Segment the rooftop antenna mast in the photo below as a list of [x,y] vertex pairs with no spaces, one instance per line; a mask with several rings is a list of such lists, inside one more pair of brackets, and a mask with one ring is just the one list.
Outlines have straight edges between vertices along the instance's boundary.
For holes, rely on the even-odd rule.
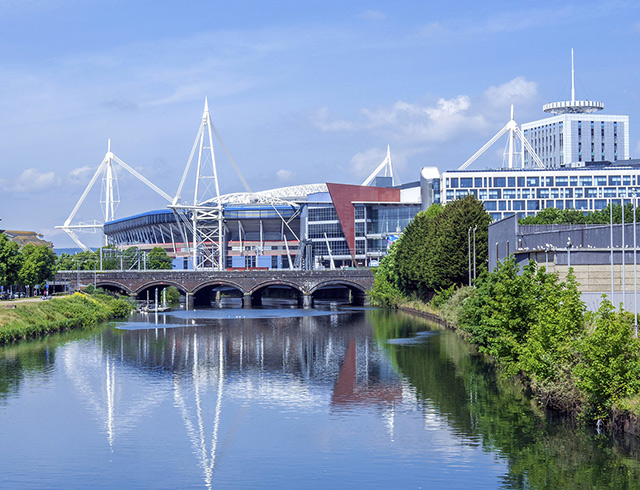
[[557,114],[584,114],[597,112],[604,109],[604,104],[598,101],[584,100],[576,100],[575,93],[575,81],[574,58],[574,52],[571,48],[571,100],[548,103],[543,106],[543,111],[548,113]]

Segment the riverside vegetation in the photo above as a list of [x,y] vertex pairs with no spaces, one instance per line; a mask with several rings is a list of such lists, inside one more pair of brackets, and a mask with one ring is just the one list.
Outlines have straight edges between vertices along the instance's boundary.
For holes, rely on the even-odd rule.
[[[572,272],[564,281],[531,263],[520,270],[511,256],[491,272],[487,271],[487,228],[490,220],[479,201],[470,196],[442,207],[438,206],[419,213],[375,272],[375,282],[370,294],[372,304],[384,307],[402,307],[436,314],[496,362],[502,377],[518,379],[527,387],[542,406],[570,413],[587,422],[611,424],[633,421],[634,428],[640,415],[640,341],[634,334],[633,314],[615,308],[604,298],[597,312],[587,312]],[[462,286],[468,276],[467,229],[476,227],[476,265],[480,273],[473,287]]]
[[70,296],[55,298],[47,301],[32,303],[22,303],[17,308],[0,310],[0,344],[36,337],[59,331],[78,328],[84,328],[110,319],[125,317],[132,311],[133,306],[129,301],[122,299],[117,299],[107,294],[101,293],[90,294],[76,293]]

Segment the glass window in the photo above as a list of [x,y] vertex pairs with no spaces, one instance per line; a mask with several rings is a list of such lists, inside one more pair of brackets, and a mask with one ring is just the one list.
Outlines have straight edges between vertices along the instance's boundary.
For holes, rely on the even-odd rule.
[[501,197],[501,190],[499,189],[490,189],[489,192],[489,199],[500,199]]
[[513,188],[511,187],[515,187],[516,180],[515,177],[508,177],[508,187]]
[[539,186],[539,178],[537,177],[526,177],[527,187],[535,187]]
[[460,187],[463,188],[469,188],[473,186],[473,179],[471,178],[460,178]]
[[565,188],[564,191],[564,197],[567,198],[572,198],[573,196],[573,189],[569,188]]
[[577,176],[574,176],[570,177],[570,185],[573,186],[577,186],[578,184],[578,180]]
[[514,211],[523,210],[525,209],[525,201],[521,200],[514,200],[512,204],[513,208]]
[[576,188],[575,191],[575,197],[578,198],[582,198],[583,196],[583,188]]
[[480,189],[478,193],[478,197],[480,200],[484,200],[487,199],[488,194],[486,189]]
[[608,178],[608,185],[611,186],[617,186],[621,185],[621,176],[611,175]]
[[474,187],[478,187],[476,188],[482,187],[482,178],[480,178],[476,177],[475,179],[474,177]]
[[530,190],[528,189],[523,189],[522,192],[522,198],[524,199],[528,199],[530,195]]
[[365,217],[365,210],[364,206],[356,206],[355,209],[355,219],[364,219]]
[[627,186],[631,185],[631,176],[626,175],[622,177],[623,185]]
[[568,185],[568,178],[566,177],[556,177],[556,185],[560,187],[563,187]]
[[614,188],[608,188],[608,187],[604,189],[604,197],[616,197],[616,189]]
[[584,199],[577,199],[575,202],[575,209],[580,210],[587,210],[588,208],[588,200]]
[[548,176],[544,179],[546,180],[545,185],[548,187],[553,187],[554,185],[554,177],[552,176]]
[[518,187],[524,187],[525,185],[525,178],[523,177],[517,177],[517,183]]
[[467,196],[469,192],[469,191],[465,189],[463,190],[457,190],[455,193],[455,195],[456,199],[463,198]]
[[494,180],[494,187],[506,187],[506,178],[504,177],[495,177]]
[[595,199],[594,202],[594,209],[597,210],[602,210],[606,208],[608,203],[607,204],[607,200],[601,199]]
[[595,185],[598,186],[603,186],[607,185],[607,177],[605,176],[596,176],[594,177]]
[[497,210],[497,205],[496,201],[488,200],[489,201],[485,201],[484,204],[485,210],[489,211],[493,211]]
[[453,200],[454,198],[454,191],[452,190],[447,190],[446,193],[446,200],[449,201]]
[[337,221],[338,217],[334,207],[323,207],[321,208],[309,208],[309,218],[308,218],[310,222],[321,221]]
[[589,186],[593,185],[591,176],[581,176],[579,179],[580,185],[583,186]]
[[536,193],[536,197],[540,199],[545,199],[549,197],[549,189],[543,188],[539,188]]
[[502,192],[503,198],[506,199],[515,199],[516,195],[516,193],[515,189],[504,189]]
[[597,189],[592,187],[591,188],[587,188],[585,189],[586,197],[591,197],[589,198],[597,197]]
[[506,201],[498,201],[498,209],[502,211],[506,211],[507,210]]
[[556,203],[555,207],[560,210],[564,209],[564,201],[562,200],[557,200]]
[[451,188],[458,188],[458,178],[452,178],[451,181]]
[[573,207],[573,200],[565,200],[565,205],[566,209],[572,209]]
[[555,199],[557,199],[559,196],[559,192],[558,188],[552,188],[550,192],[550,196]]
[[540,202],[537,200],[531,200],[527,201],[527,210],[532,211],[541,209],[540,208]]

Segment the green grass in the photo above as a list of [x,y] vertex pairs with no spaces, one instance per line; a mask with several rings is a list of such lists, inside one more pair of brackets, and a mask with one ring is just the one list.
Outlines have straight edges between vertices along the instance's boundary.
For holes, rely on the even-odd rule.
[[20,304],[14,309],[0,309],[0,344],[26,339],[33,338],[54,332],[77,328],[82,328],[93,325],[102,321],[127,316],[133,307],[126,301],[113,298],[107,295],[91,295],[77,294],[60,298],[56,298],[42,302]]

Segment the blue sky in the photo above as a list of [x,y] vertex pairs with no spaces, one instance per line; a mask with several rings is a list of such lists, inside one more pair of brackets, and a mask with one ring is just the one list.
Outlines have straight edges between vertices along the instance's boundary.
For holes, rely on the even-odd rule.
[[[176,191],[200,122],[205,96],[209,101],[213,122],[253,190],[313,182],[359,183],[382,161],[389,143],[395,169],[403,183],[417,180],[421,166],[438,166],[441,170],[457,168],[507,122],[512,102],[519,124],[544,117],[543,103],[570,98],[570,48],[575,48],[577,98],[602,100],[607,114],[631,115],[631,157],[640,157],[640,63],[640,5],[633,1],[528,2],[300,1],[177,2],[102,0],[0,0],[0,228],[39,230],[59,248],[73,243],[53,227],[64,222],[106,151],[108,137],[116,154],[172,196]],[[116,213],[119,217],[164,207],[164,201],[120,170],[121,203]],[[216,152],[222,193],[242,191],[241,184],[219,146]],[[100,219],[98,185],[78,214],[79,221]],[[487,157],[501,163],[500,147]]]

